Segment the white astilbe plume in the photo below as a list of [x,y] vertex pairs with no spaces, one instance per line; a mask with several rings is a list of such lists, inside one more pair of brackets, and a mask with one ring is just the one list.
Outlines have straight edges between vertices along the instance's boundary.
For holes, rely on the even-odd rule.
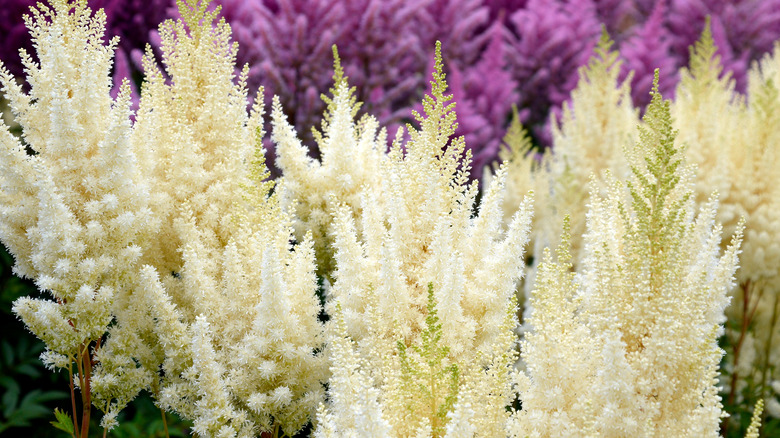
[[[74,361],[82,370],[77,379],[82,390],[88,390],[93,355],[112,320],[118,317],[134,288],[134,276],[145,249],[160,225],[149,204],[152,190],[140,157],[145,149],[132,141],[129,83],[125,80],[115,101],[111,97],[111,61],[117,40],[104,44],[105,14],[101,11],[92,14],[85,1],[52,0],[50,6],[39,3],[26,20],[37,51],[37,62],[28,54],[23,54],[29,88],[27,93],[3,67],[0,81],[15,117],[22,127],[24,144],[10,133],[6,124],[0,132],[0,238],[15,258],[15,274],[32,279],[50,299],[25,297],[15,301],[13,310],[47,346],[42,358],[47,367],[72,369]],[[130,372],[133,393],[149,385],[152,376],[143,372]],[[119,343],[132,343],[133,334],[126,332],[116,338]],[[94,400],[99,409],[108,410],[107,404]],[[129,400],[117,400],[121,406]]]
[[553,138],[552,153],[547,155],[541,167],[543,173],[537,176],[538,182],[537,192],[551,193],[547,203],[539,205],[534,223],[534,255],[540,260],[544,248],[554,245],[560,240],[561,221],[567,214],[570,218],[572,253],[575,267],[579,265],[583,245],[581,241],[585,228],[588,193],[587,189],[591,175],[596,174],[595,182],[603,192],[604,173],[608,171],[618,178],[628,176],[629,168],[622,151],[637,140],[638,110],[633,107],[630,86],[631,80],[630,76],[619,82],[621,67],[617,52],[610,50],[612,43],[604,32],[594,55],[587,65],[581,68],[579,84],[572,92],[571,104],[564,106],[562,118],[552,124]]
[[[531,149],[531,142],[516,117],[504,140],[506,147],[501,156],[507,166],[507,200],[504,205],[504,215],[507,222],[527,190],[534,190],[536,210],[531,233],[534,266],[542,260],[544,249],[559,243],[563,217],[569,217],[574,268],[578,267],[583,245],[581,240],[585,230],[587,190],[591,175],[595,174],[601,191],[605,190],[603,182],[606,170],[621,178],[628,174],[629,169],[622,150],[637,140],[638,110],[633,107],[630,87],[631,77],[619,81],[621,66],[617,52],[611,50],[612,43],[604,33],[593,57],[579,72],[580,78],[576,88],[572,91],[571,102],[565,105],[561,119],[552,122],[553,146],[540,156]],[[527,294],[533,286],[535,269],[529,269],[524,288]]]
[[54,0],[51,9],[40,4],[28,21],[38,52],[39,64],[26,55],[30,89],[28,94],[3,70],[2,87],[23,130],[27,149],[4,128],[0,134],[0,237],[16,258],[16,273],[32,279],[55,300],[21,298],[13,309],[49,347],[41,358],[50,366],[70,368],[73,361],[84,368],[76,383],[105,414],[103,426],[114,427],[118,412],[143,389],[150,390],[160,406],[191,419],[202,436],[251,436],[276,429],[292,434],[309,421],[321,399],[328,366],[317,352],[323,345],[312,239],[303,237],[293,246],[292,221],[267,182],[261,147],[262,107],[258,103],[247,113],[246,71],[234,84],[236,45],[230,43],[230,28],[205,1],[178,3],[182,20],[165,22],[160,28],[165,75],[159,71],[150,50],[145,57],[146,78],[135,123],[130,123],[129,88],[125,83],[116,101],[110,99],[112,53],[117,41],[103,46],[104,13],[92,16],[84,1]]
[[[332,372],[349,374],[351,380],[380,390],[378,398],[355,394],[354,389],[330,382],[329,393],[333,402],[318,414],[322,421],[321,436],[358,435],[359,413],[378,409],[389,428],[388,436],[462,436],[475,429],[478,436],[505,436],[506,415],[479,416],[492,409],[503,413],[511,398],[509,371],[514,344],[512,331],[516,325],[514,291],[524,267],[523,248],[526,242],[531,214],[530,195],[523,202],[506,229],[502,228],[505,171],[500,169],[486,192],[476,216],[472,213],[477,188],[476,183],[466,186],[470,156],[464,152],[463,138],[450,139],[456,127],[453,103],[449,103],[438,46],[431,93],[423,102],[425,115],[416,115],[421,129],[410,128],[410,139],[403,147],[397,139],[389,153],[359,157],[355,161],[376,160],[378,184],[361,186],[359,210],[345,203],[335,210],[332,235],[335,252],[335,281],[327,296],[329,314],[337,313],[343,325],[332,324],[329,330],[340,353],[332,351]],[[338,356],[347,346],[351,349],[347,357]],[[486,378],[490,385],[475,383]]]
[[717,387],[718,366],[723,353],[716,343],[725,323],[724,310],[729,301],[727,293],[733,286],[742,229],[741,225],[724,252],[720,246],[721,227],[715,223],[717,201],[712,197],[696,215],[692,188],[693,172],[683,161],[681,148],[676,146],[668,102],[663,101],[657,90],[657,74],[651,99],[637,145],[627,150],[631,173],[625,185],[608,177],[606,195],[592,184],[580,273],[570,273],[571,259],[567,226],[555,261],[547,252],[537,275],[536,288],[531,297],[530,330],[522,344],[522,355],[528,370],[517,377],[522,409],[515,414],[513,436],[567,436],[718,437],[720,419],[724,416]]
[[274,99],[272,115],[273,125],[272,140],[276,143],[277,164],[284,172],[278,189],[283,193],[283,202],[295,208],[296,218],[295,223],[296,235],[300,240],[306,232],[312,232],[318,263],[318,273],[332,281],[332,273],[335,268],[332,251],[333,216],[341,203],[353,208],[356,215],[360,218],[361,206],[360,197],[364,184],[375,188],[378,184],[378,167],[379,157],[384,154],[386,133],[383,128],[377,136],[378,123],[374,117],[365,115],[356,124],[354,118],[360,106],[354,96],[354,88],[349,87],[334,46],[335,83],[331,91],[332,97],[321,95],[328,105],[325,112],[321,131],[313,130],[321,156],[320,160],[309,157],[308,152],[296,135],[295,129],[286,119],[278,99]]
[[734,304],[727,310],[732,329],[728,333],[730,350],[725,364],[727,401],[729,406],[753,404],[760,398],[766,398],[767,414],[780,417],[780,409],[770,409],[779,401],[769,388],[771,381],[780,378],[780,187],[776,183],[780,178],[780,154],[777,146],[780,142],[780,57],[778,48],[750,69],[747,96],[743,98],[734,92],[733,80],[727,75],[720,77],[722,71],[709,28],[705,28],[702,38],[692,49],[689,69],[682,70],[681,79],[672,108],[680,139],[688,145],[687,156],[698,168],[696,199],[701,203],[710,195],[706,192],[717,188],[722,197],[717,218],[723,225],[725,233],[733,233],[741,218],[745,219],[744,239],[737,278],[739,287],[734,291]]
[[161,341],[148,347],[158,351],[162,372],[152,386],[161,406],[192,420],[198,433],[205,436],[249,436],[281,429],[291,436],[311,419],[322,398],[327,369],[324,359],[315,352],[323,346],[312,239],[304,236],[293,246],[292,216],[282,207],[267,178],[262,149],[262,106],[256,103],[248,114],[246,108],[245,71],[236,84],[232,82],[237,47],[230,43],[230,27],[222,20],[214,22],[219,11],[208,11],[208,2],[179,3],[181,21],[168,21],[161,26],[163,59],[170,82],[157,70],[149,52],[145,63],[149,77],[141,97],[135,132],[137,140],[149,143],[157,188],[162,194],[157,206],[163,225],[160,239],[147,260],[159,275],[141,275],[145,291],[147,312],[154,321],[148,335]]

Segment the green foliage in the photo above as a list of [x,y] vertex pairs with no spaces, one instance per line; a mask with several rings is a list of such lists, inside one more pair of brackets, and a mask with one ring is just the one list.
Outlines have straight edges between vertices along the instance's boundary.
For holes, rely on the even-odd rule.
[[[118,420],[120,425],[110,431],[109,436],[113,438],[148,438],[185,437],[190,436],[190,423],[183,421],[174,414],[161,412],[160,408],[155,405],[149,395],[143,395],[135,400],[127,409],[120,413]],[[95,430],[99,430],[96,426]]]
[[[411,418],[428,417],[434,437],[444,436],[447,413],[452,409],[457,398],[460,380],[460,374],[457,364],[446,364],[449,353],[449,347],[440,345],[442,334],[442,326],[437,315],[436,306],[432,283],[429,282],[426,324],[425,330],[421,334],[422,346],[415,345],[408,348],[402,340],[397,342],[403,377],[409,391],[417,396],[412,396],[412,401],[409,406]],[[409,348],[417,355],[409,355]]]
[[54,413],[57,421],[50,422],[54,427],[67,433],[70,435],[75,437],[74,429],[74,425],[70,415],[56,407]]
[[[651,94],[651,102],[643,119],[644,124],[639,130],[640,140],[638,154],[644,162],[644,166],[634,160],[631,164],[631,171],[636,181],[628,180],[627,185],[631,193],[633,211],[636,213],[637,227],[631,231],[631,238],[639,248],[644,247],[642,257],[649,257],[655,273],[660,274],[653,277],[658,281],[670,261],[667,257],[669,249],[678,245],[680,236],[684,229],[684,206],[690,199],[692,194],[689,190],[678,197],[675,192],[680,182],[680,174],[678,170],[683,163],[683,149],[675,147],[676,132],[673,128],[669,101],[663,99],[658,89],[658,71],[656,69]],[[628,224],[629,218],[624,213],[624,219]]]
[[[0,299],[3,339],[0,343],[0,386],[2,393],[0,400],[0,432],[15,428],[32,426],[38,420],[47,417],[51,412],[51,402],[68,398],[67,392],[50,389],[53,385],[42,385],[43,369],[39,356],[44,349],[44,345],[23,329],[21,324],[10,312],[12,302],[21,296],[30,295],[36,291],[33,285],[10,274],[13,260],[4,247],[0,247],[0,263],[2,267],[2,274],[0,278]],[[30,390],[31,386],[39,389]]]

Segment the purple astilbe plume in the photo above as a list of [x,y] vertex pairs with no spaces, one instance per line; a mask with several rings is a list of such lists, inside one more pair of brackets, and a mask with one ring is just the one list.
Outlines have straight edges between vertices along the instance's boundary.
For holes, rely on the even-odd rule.
[[671,37],[668,30],[664,25],[667,10],[666,1],[659,1],[647,21],[634,29],[634,34],[620,46],[621,57],[625,59],[621,80],[625,78],[629,71],[633,71],[634,75],[631,83],[632,87],[631,91],[634,105],[639,108],[643,108],[651,102],[649,91],[652,87],[655,68],[660,69],[660,74],[658,87],[663,96],[672,97],[678,78],[678,69],[677,60],[671,53]]
[[[331,46],[336,43],[343,68],[350,84],[356,87],[358,100],[364,102],[363,110],[378,117],[380,124],[387,127],[391,139],[397,127],[411,120],[411,110],[421,98],[426,88],[426,67],[432,58],[436,39],[441,40],[446,64],[466,75],[471,65],[478,61],[489,39],[489,11],[480,0],[250,0],[217,0],[239,43],[238,63],[250,65],[249,88],[265,87],[267,101],[275,94],[279,96],[287,117],[312,150],[313,156],[317,155],[310,131],[311,127],[319,125],[324,107],[319,95],[331,86],[333,62]],[[268,144],[269,162],[273,162],[272,145]],[[487,120],[497,119],[491,115],[482,115]]]
[[[437,40],[442,42],[442,56],[445,64],[456,64],[462,66],[470,65],[476,61],[488,35],[483,30],[489,27],[490,10],[483,4],[483,0],[427,0],[415,3],[420,4],[419,13],[415,15],[416,32],[419,36],[420,43],[426,50],[429,59],[433,58],[433,49]],[[416,2],[407,0],[410,4]]]
[[738,91],[744,92],[747,84],[746,73],[750,63],[772,50],[774,41],[780,39],[780,0],[672,0],[669,7],[668,25],[672,35],[672,53],[680,59],[679,65],[687,65],[689,57],[689,47],[698,40],[705,26],[706,17],[710,16],[712,34],[725,71],[732,71]]
[[601,29],[593,2],[589,0],[529,0],[526,8],[516,11],[510,18],[510,28],[514,36],[508,64],[513,76],[519,87],[520,98],[518,107],[529,110],[527,116],[521,121],[530,128],[542,144],[549,144],[549,129],[545,128],[550,113],[559,114],[561,106],[577,83],[579,67],[586,64],[597,42]]
[[30,7],[36,4],[36,0],[6,0],[0,8],[0,59],[5,67],[13,74],[17,76],[21,75],[23,69],[18,49],[23,48],[30,54],[34,53],[31,40],[23,20],[23,16],[29,14]]
[[356,87],[358,100],[362,101],[364,110],[378,118],[381,125],[387,127],[391,138],[402,123],[411,119],[410,106],[419,100],[421,93],[421,86],[425,81],[421,67],[425,65],[434,46],[428,47],[421,43],[419,35],[413,32],[415,19],[418,9],[413,2],[405,0],[362,0],[350,2],[349,16],[360,19],[353,25],[349,25],[337,43],[345,72],[349,78],[350,84]]
[[222,5],[222,14],[231,25],[234,38],[239,43],[238,66],[247,64],[251,67],[247,85],[251,91],[261,86],[265,86],[266,103],[270,103],[270,96],[278,95],[290,121],[295,125],[299,133],[305,136],[318,120],[323,108],[320,94],[329,88],[333,63],[331,46],[338,42],[339,34],[344,31],[342,24],[347,18],[345,3],[322,0],[269,0],[265,1],[221,0],[217,4]]
[[507,17],[517,10],[525,8],[528,0],[484,0],[483,2],[485,6],[487,6],[490,12],[490,17],[491,21],[498,17],[502,13]]
[[643,22],[646,15],[641,15],[642,19],[638,21],[638,16],[634,2],[622,0],[593,0],[598,20],[605,26],[610,37],[617,44],[622,43],[630,32],[638,22]]

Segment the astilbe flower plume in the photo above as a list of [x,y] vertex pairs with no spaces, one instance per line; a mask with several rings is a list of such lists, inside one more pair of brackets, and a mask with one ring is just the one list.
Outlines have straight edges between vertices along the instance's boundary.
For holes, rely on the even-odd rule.
[[[358,97],[385,124],[398,123],[409,115],[396,112],[410,105],[421,80],[427,51],[423,50],[413,29],[414,22],[412,18],[417,6],[402,0],[379,1],[375,0],[321,1],[254,1],[220,0],[224,14],[235,30],[235,36],[241,47],[238,57],[239,64],[249,63],[250,69],[248,84],[251,89],[263,85],[270,96],[279,96],[281,105],[307,146],[313,146],[310,129],[317,125],[324,106],[319,94],[328,88],[332,64],[331,47],[335,44],[340,50],[345,71],[357,88]],[[269,144],[270,158],[273,163],[273,145]],[[319,152],[313,147],[312,154],[316,157]]]
[[671,41],[673,54],[678,60],[678,66],[688,65],[689,48],[697,41],[705,26],[708,15],[711,23],[713,38],[717,47],[724,70],[732,73],[738,91],[745,92],[747,88],[747,72],[750,64],[772,50],[774,41],[780,38],[780,0],[733,0],[729,1],[709,0],[670,0],[668,16],[668,27],[674,37]]
[[734,295],[734,305],[729,309],[730,329],[727,333],[729,354],[725,362],[727,380],[725,400],[734,418],[725,421],[724,432],[736,428],[749,413],[739,407],[764,399],[768,415],[780,419],[780,384],[778,342],[780,338],[780,270],[780,250],[776,236],[780,235],[780,192],[774,183],[778,178],[778,106],[780,99],[776,84],[780,79],[777,48],[750,71],[747,100],[735,93],[735,83],[728,74],[722,75],[723,68],[711,34],[707,30],[692,50],[690,67],[681,71],[682,78],[677,91],[678,96],[672,108],[676,117],[680,138],[688,144],[688,158],[699,167],[700,188],[696,192],[697,201],[705,198],[704,187],[716,188],[724,196],[718,218],[728,233],[735,228],[741,216],[746,222],[741,267],[737,274],[739,286]]
[[721,226],[716,224],[717,200],[713,195],[695,215],[692,167],[685,165],[682,148],[676,143],[668,101],[662,101],[655,80],[652,97],[636,145],[626,150],[632,173],[625,183],[609,178],[606,194],[592,186],[584,239],[585,253],[582,270],[572,271],[567,224],[554,258],[546,249],[531,298],[531,313],[527,323],[530,329],[522,343],[522,357],[528,367],[516,380],[524,408],[516,413],[515,436],[661,436],[718,437],[723,413],[717,386],[718,366],[723,353],[716,341],[722,333],[729,290],[733,287],[742,230],[741,225],[724,251],[721,247]]
[[[521,201],[523,193],[532,190],[536,193],[536,211],[531,239],[533,260],[537,266],[541,260],[544,248],[554,246],[560,239],[563,215],[567,215],[572,236],[570,240],[573,266],[579,267],[583,252],[582,236],[585,230],[589,182],[603,188],[607,171],[616,177],[627,176],[629,168],[621,149],[636,141],[639,118],[631,99],[629,78],[620,81],[622,63],[607,34],[603,33],[594,55],[585,67],[579,70],[579,81],[572,93],[570,102],[565,102],[561,119],[552,123],[552,146],[540,157],[531,150],[531,142],[519,120],[513,121],[505,141],[506,146],[501,155],[507,168],[507,200],[504,213],[507,220]],[[525,282],[527,292],[533,285],[534,271],[530,270]]]
[[631,83],[632,97],[635,105],[640,108],[644,108],[650,101],[649,95],[644,91],[651,88],[654,70],[658,69],[663,75],[659,81],[659,90],[664,96],[673,97],[674,87],[678,81],[677,74],[677,60],[671,53],[672,36],[665,23],[668,8],[665,0],[661,0],[656,3],[652,13],[644,23],[635,27],[631,35],[620,47],[620,55],[625,61],[623,78],[627,76],[629,72],[633,72],[633,78]]
[[84,400],[81,436],[86,436],[91,403],[106,413],[101,424],[108,429],[116,425],[118,412],[142,390],[150,391],[160,407],[194,421],[194,430],[202,436],[250,436],[280,429],[291,435],[309,421],[321,399],[327,370],[323,356],[315,353],[322,345],[312,239],[305,237],[292,246],[291,219],[267,181],[262,152],[262,102],[257,102],[247,111],[246,71],[234,78],[236,50],[228,27],[205,2],[179,2],[180,21],[168,20],[159,27],[164,74],[150,49],[144,56],[145,82],[135,122],[131,124],[130,89],[126,79],[116,100],[111,98],[110,62],[117,39],[104,46],[105,14],[99,11],[93,15],[84,1],[55,0],[29,21],[40,63],[24,57],[31,89],[27,94],[6,69],[1,80],[32,155],[4,128],[0,164],[0,237],[16,258],[15,273],[34,279],[40,290],[55,300],[26,297],[15,301],[14,312],[48,345],[43,361],[52,368],[79,369],[74,375]]
[[[75,379],[74,364],[77,369],[83,404],[82,431],[87,429],[92,400],[100,410],[110,410],[109,405],[90,398],[90,379],[95,354],[109,325],[134,291],[134,273],[142,262],[144,246],[150,242],[161,223],[152,212],[153,187],[144,173],[143,155],[132,140],[130,118],[130,85],[125,79],[115,100],[111,98],[111,61],[117,38],[104,45],[105,14],[99,11],[92,15],[85,1],[71,2],[56,0],[49,6],[40,3],[26,21],[37,52],[37,62],[25,53],[22,58],[28,76],[29,92],[25,91],[8,70],[2,69],[2,86],[17,122],[22,126],[24,145],[3,124],[0,169],[0,238],[15,258],[14,273],[33,279],[41,292],[52,297],[21,298],[14,303],[14,311],[47,346],[41,360],[51,369],[64,368]],[[136,375],[131,392],[150,383],[147,375]],[[122,405],[128,400],[119,397],[118,404]]]
[[[453,138],[455,117],[444,79],[441,53],[437,50],[431,94],[424,98],[422,114],[415,114],[420,127],[411,129],[407,140],[397,135],[389,152],[370,143],[376,123],[368,116],[356,124],[352,121],[355,104],[343,79],[335,87],[321,141],[325,154],[321,163],[308,161],[277,104],[274,113],[274,135],[284,167],[296,170],[282,178],[282,187],[302,188],[316,180],[332,198],[322,211],[332,216],[325,234],[331,236],[335,270],[331,287],[326,292],[326,311],[335,317],[326,329],[330,341],[333,378],[329,387],[329,404],[319,410],[318,436],[360,436],[384,433],[394,436],[455,436],[471,429],[490,436],[503,433],[508,415],[505,407],[511,399],[508,371],[513,359],[514,295],[515,283],[522,274],[522,254],[530,220],[530,199],[524,202],[505,232],[501,225],[504,172],[500,172],[482,201],[476,218],[471,214],[477,192],[477,183],[468,183],[469,159],[462,137]],[[363,165],[372,170],[372,178],[364,178]],[[342,203],[332,195],[348,194]],[[462,361],[463,356],[478,357],[476,361]],[[309,167],[314,178],[300,171]]]
[[133,105],[137,108],[139,93],[137,85],[141,78],[142,72],[142,56],[146,45],[150,40],[154,40],[156,27],[168,16],[169,9],[176,4],[174,0],[89,0],[88,4],[92,10],[103,9],[106,15],[106,33],[108,37],[118,36],[120,37],[114,59],[114,83],[116,88],[125,77],[129,79],[133,90]]
[[[273,95],[278,95],[287,117],[315,157],[320,153],[308,130],[317,125],[324,106],[318,94],[329,86],[328,79],[331,66],[330,47],[335,44],[338,48],[343,68],[366,112],[373,114],[392,136],[401,125],[412,120],[412,112],[426,88],[425,73],[430,71],[430,61],[435,41],[441,40],[454,78],[454,91],[466,117],[457,134],[466,136],[476,158],[474,169],[479,168],[495,159],[500,138],[512,102],[516,100],[515,84],[505,71],[506,36],[500,24],[491,25],[488,8],[478,0],[429,0],[424,2],[405,0],[349,0],[334,2],[254,1],[220,0],[226,17],[233,26],[240,45],[239,64],[250,64],[249,87],[262,85]],[[273,162],[273,144],[267,144]],[[484,82],[485,77],[495,78]]]

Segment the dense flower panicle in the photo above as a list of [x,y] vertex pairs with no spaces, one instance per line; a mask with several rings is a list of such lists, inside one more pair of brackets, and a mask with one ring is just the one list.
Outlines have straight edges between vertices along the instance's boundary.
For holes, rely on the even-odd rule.
[[[336,211],[333,228],[336,268],[335,281],[328,293],[330,314],[338,314],[344,325],[331,327],[331,336],[350,338],[356,355],[348,373],[357,379],[367,373],[371,380],[362,380],[382,390],[382,417],[392,428],[391,436],[413,436],[419,433],[442,437],[449,412],[461,417],[461,427],[474,427],[476,419],[467,420],[469,409],[459,401],[473,405],[485,401],[484,387],[465,383],[483,373],[493,359],[505,372],[495,371],[507,389],[509,354],[514,323],[505,324],[508,312],[514,317],[513,300],[515,283],[522,274],[522,250],[527,236],[530,213],[529,199],[520,206],[507,230],[501,229],[505,172],[501,170],[483,198],[478,215],[471,217],[477,184],[467,184],[468,167],[462,168],[460,160],[464,151],[463,138],[450,139],[455,131],[455,114],[446,91],[440,55],[437,50],[431,93],[423,102],[424,113],[416,116],[421,128],[410,127],[409,141],[403,147],[397,138],[389,154],[372,154],[366,158],[377,159],[378,185],[362,187],[360,212],[345,204]],[[357,420],[348,420],[364,409],[376,409],[374,398],[357,400],[349,398],[357,407],[348,409],[343,402],[330,406],[320,414],[329,428],[339,434],[356,433]],[[415,379],[426,374],[439,383],[420,393]],[[331,385],[328,390],[337,397],[350,397],[352,389]],[[411,423],[402,406],[410,404],[426,414],[414,415]],[[460,361],[460,357],[478,355],[478,363]],[[456,376],[455,366],[463,370],[463,380]],[[434,412],[422,406],[444,406]],[[400,345],[390,353],[385,346]]]
[[[292,220],[275,195],[269,197],[270,184],[262,182],[267,176],[262,155],[262,106],[260,94],[247,115],[246,69],[234,84],[236,45],[230,42],[230,28],[223,19],[215,23],[217,11],[208,11],[208,2],[178,5],[182,20],[165,22],[160,28],[164,66],[171,82],[167,82],[148,51],[144,61],[148,79],[141,99],[134,134],[151,149],[148,157],[153,179],[161,194],[155,206],[162,222],[161,237],[149,250],[148,262],[159,271],[160,277],[145,276],[145,290],[163,290],[166,303],[155,311],[169,313],[153,320],[182,321],[183,352],[160,347],[164,373],[156,383],[161,405],[192,419],[203,435],[233,431],[241,436],[280,427],[292,434],[303,426],[319,402],[326,363],[313,352],[321,346],[312,240],[303,237],[294,249],[290,246]],[[151,295],[147,305],[156,308],[161,293]],[[165,327],[154,327],[155,336],[161,336]]]
[[733,350],[727,358],[725,368],[730,381],[727,387],[730,404],[755,403],[755,396],[766,399],[767,413],[775,417],[780,416],[778,393],[770,389],[771,383],[780,379],[777,370],[780,357],[777,353],[780,309],[780,246],[776,243],[780,232],[780,192],[773,182],[778,179],[777,127],[778,91],[775,85],[780,78],[776,54],[767,57],[750,72],[746,100],[734,93],[735,84],[728,75],[721,77],[722,66],[711,34],[707,30],[691,52],[691,67],[683,70],[676,101],[673,106],[681,139],[688,144],[687,156],[699,168],[697,200],[704,199],[704,187],[715,188],[724,195],[718,217],[727,233],[734,230],[740,217],[745,217],[745,235],[740,269],[737,273],[739,287],[734,295],[736,304],[729,309],[729,317],[735,326],[728,334]]
[[652,98],[636,146],[626,151],[632,174],[624,185],[612,178],[604,195],[594,185],[591,189],[584,257],[581,271],[571,274],[568,236],[565,232],[555,260],[547,253],[537,276],[535,292],[531,296],[530,331],[523,342],[523,356],[528,370],[517,378],[523,409],[515,414],[517,436],[626,436],[719,436],[719,423],[723,413],[716,383],[722,352],[717,343],[725,318],[723,312],[729,301],[727,293],[733,285],[742,230],[741,226],[724,252],[720,245],[721,227],[715,223],[717,201],[711,198],[695,216],[692,167],[685,165],[681,148],[676,145],[668,101],[662,101],[655,79]]
[[[511,215],[513,206],[519,206],[521,194],[533,189],[536,195],[537,212],[534,219],[532,253],[537,264],[541,261],[544,248],[555,245],[560,239],[560,232],[564,215],[569,217],[572,237],[571,241],[574,266],[579,266],[586,220],[587,186],[592,177],[602,190],[605,170],[622,177],[628,174],[628,166],[621,149],[636,141],[638,116],[630,97],[630,77],[620,82],[621,64],[617,53],[611,50],[612,42],[603,34],[596,53],[587,66],[580,69],[580,81],[572,93],[571,102],[564,105],[562,119],[552,125],[553,147],[540,158],[530,151],[531,143],[519,125],[511,126],[506,139],[507,148],[503,153],[508,173],[506,202],[504,210],[505,219]],[[530,287],[534,274],[530,273],[525,286]]]
[[750,64],[772,50],[773,42],[780,38],[780,0],[741,0],[737,1],[699,0],[671,0],[668,18],[668,27],[675,37],[672,41],[673,53],[679,59],[678,66],[684,66],[689,62],[688,49],[700,36],[709,15],[711,21],[713,37],[726,71],[732,72],[738,91],[743,92],[747,89],[747,72]]
[[[688,161],[697,166],[697,187],[695,195],[697,202],[702,203],[711,195],[707,191],[717,190],[723,197],[719,211],[718,220],[723,223],[726,232],[733,232],[740,217],[745,215],[745,211],[734,211],[729,202],[733,177],[736,172],[731,150],[735,148],[743,150],[744,140],[743,136],[745,107],[743,101],[735,93],[735,84],[729,73],[724,74],[710,28],[706,27],[699,41],[691,48],[690,66],[679,71],[681,79],[676,91],[676,97],[671,106],[672,113],[680,142],[686,145],[686,156]],[[741,272],[745,269],[743,260]]]
[[111,58],[116,41],[103,45],[104,14],[98,12],[93,17],[83,1],[71,4],[56,0],[50,7],[39,5],[27,23],[38,51],[38,63],[25,53],[22,58],[29,75],[30,92],[26,93],[7,69],[3,68],[1,81],[12,110],[24,130],[23,139],[32,154],[3,125],[0,170],[0,238],[14,256],[17,275],[33,279],[41,291],[51,294],[54,301],[36,298],[22,298],[15,303],[14,310],[47,345],[49,365],[63,366],[62,357],[75,358],[77,349],[102,336],[111,319],[115,296],[129,293],[128,280],[139,261],[142,246],[149,240],[157,224],[150,214],[148,201],[150,188],[142,173],[136,150],[130,139],[129,107],[130,91],[126,81],[116,101],[109,96]]
[[2,82],[32,155],[5,129],[3,133],[0,224],[3,242],[17,258],[17,274],[33,278],[41,290],[52,293],[56,301],[22,298],[15,303],[15,311],[48,346],[44,359],[52,367],[66,367],[94,341],[99,341],[90,352],[93,370],[91,401],[104,412],[103,426],[114,427],[118,412],[144,388],[151,391],[161,406],[193,420],[199,433],[248,436],[279,427],[292,434],[308,422],[321,398],[327,368],[323,357],[314,353],[322,344],[312,241],[304,237],[292,248],[292,218],[271,191],[262,157],[262,103],[247,111],[246,71],[234,84],[236,46],[230,43],[230,27],[208,8],[208,2],[179,2],[181,20],[165,22],[160,28],[165,76],[149,50],[143,60],[147,75],[135,124],[130,124],[130,90],[126,80],[116,101],[111,100],[110,60],[117,41],[103,46],[104,14],[98,11],[93,18],[84,1],[60,1],[41,9],[28,24],[36,42],[40,64],[25,58],[31,92],[25,93],[6,70]]
[[379,132],[376,119],[368,115],[355,122],[355,116],[360,106],[354,95],[355,89],[348,86],[334,45],[335,65],[335,83],[331,91],[332,97],[323,96],[328,104],[321,130],[314,132],[321,157],[319,161],[308,156],[308,148],[304,147],[296,135],[295,129],[286,119],[279,100],[275,97],[272,115],[272,137],[277,153],[277,164],[284,174],[279,187],[285,203],[296,210],[296,235],[300,240],[308,231],[313,234],[317,256],[319,273],[330,280],[335,267],[331,249],[333,237],[332,217],[341,205],[348,205],[355,209],[357,216],[361,215],[361,194],[365,186],[374,187],[379,185],[378,162],[385,149],[385,130]]
[[[106,16],[106,38],[120,37],[116,48],[112,68],[113,82],[112,97],[116,98],[120,91],[121,85],[125,78],[129,79],[133,108],[137,109],[139,94],[137,84],[141,74],[142,50],[149,40],[157,26],[167,16],[170,6],[174,4],[173,0],[155,0],[151,1],[131,0],[88,0],[88,6],[93,10],[103,9]],[[33,49],[22,16],[30,14],[30,8],[38,2],[31,0],[6,0],[0,13],[0,39],[3,43],[0,49],[0,57],[12,74],[19,77],[23,74],[21,60],[18,55],[18,49],[23,48],[34,57]]]
[[464,136],[466,146],[472,153],[471,179],[475,179],[483,172],[485,167],[496,160],[499,154],[500,139],[503,135],[505,122],[512,106],[518,99],[517,84],[506,69],[506,54],[509,49],[508,42],[509,36],[505,27],[499,23],[494,23],[486,33],[491,38],[487,41],[485,50],[477,61],[462,68],[454,65],[450,68],[450,82],[454,100],[458,103],[458,127],[455,134]]
[[[334,44],[340,48],[345,71],[356,87],[358,97],[383,125],[397,124],[410,116],[408,106],[417,98],[429,49],[424,50],[414,29],[413,17],[419,5],[404,1],[353,0],[340,2],[318,1],[249,1],[221,0],[225,15],[235,29],[235,37],[240,44],[239,63],[250,65],[248,83],[251,89],[263,85],[271,95],[277,95],[288,119],[308,147],[313,146],[309,129],[317,124],[324,107],[319,97],[321,92],[328,88],[332,65],[331,48]],[[312,148],[313,156],[318,155],[318,150]]]

